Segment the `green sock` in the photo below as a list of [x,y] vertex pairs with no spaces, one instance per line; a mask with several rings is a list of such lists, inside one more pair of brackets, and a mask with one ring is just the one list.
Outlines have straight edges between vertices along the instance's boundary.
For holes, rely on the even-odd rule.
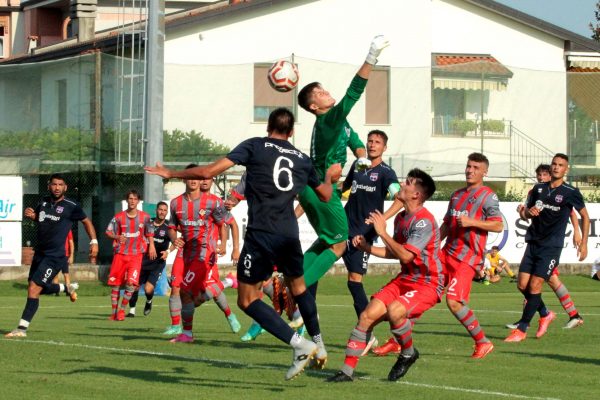
[[305,257],[304,279],[307,287],[310,286],[316,282],[331,268],[334,263],[338,258],[336,254],[330,249],[326,249],[319,254],[310,265],[307,265]]

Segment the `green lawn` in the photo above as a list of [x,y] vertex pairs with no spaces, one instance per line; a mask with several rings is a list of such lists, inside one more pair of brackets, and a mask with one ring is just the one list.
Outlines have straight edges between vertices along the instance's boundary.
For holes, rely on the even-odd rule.
[[[600,283],[583,276],[563,276],[586,323],[576,330],[562,330],[567,318],[553,293],[545,293],[545,301],[559,316],[543,339],[532,338],[538,323],[534,320],[533,333],[524,343],[510,344],[502,342],[508,331],[503,324],[519,319],[522,298],[505,278],[500,284],[488,286],[474,284],[471,304],[488,336],[496,345],[496,350],[483,360],[471,360],[472,340],[442,304],[427,312],[415,327],[413,339],[422,356],[403,379],[393,384],[385,380],[394,358],[364,357],[359,363],[354,383],[328,384],[323,380],[339,368],[343,360],[346,340],[356,321],[344,277],[328,277],[320,283],[318,302],[322,330],[329,352],[329,362],[324,371],[308,371],[295,380],[286,383],[283,378],[291,358],[290,348],[266,334],[251,343],[242,343],[238,339],[248,326],[250,320],[235,307],[235,292],[229,289],[227,293],[231,304],[243,325],[241,334],[232,334],[222,314],[213,303],[197,309],[195,323],[196,342],[192,344],[170,344],[161,334],[169,322],[166,296],[156,298],[154,310],[148,317],[141,316],[121,322],[108,321],[110,301],[107,288],[97,283],[82,283],[78,302],[71,304],[65,296],[42,298],[39,310],[29,329],[28,337],[23,339],[0,339],[0,381],[3,385],[1,398],[64,399],[311,399],[424,399],[598,399],[598,378],[600,371]],[[20,317],[26,294],[24,282],[0,282],[0,331],[4,333],[14,328]],[[367,291],[372,293],[388,280],[384,276],[367,276]],[[382,323],[375,331],[382,341],[388,338],[388,328]],[[138,310],[143,309],[144,300],[140,299]]]

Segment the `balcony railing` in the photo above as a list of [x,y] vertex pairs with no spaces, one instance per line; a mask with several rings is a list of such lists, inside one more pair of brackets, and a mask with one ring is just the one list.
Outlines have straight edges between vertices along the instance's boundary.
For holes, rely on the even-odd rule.
[[481,137],[482,132],[484,137],[499,137],[506,138],[510,137],[510,121],[490,119],[484,120],[482,125],[481,120],[473,119],[462,119],[450,116],[435,116],[432,121],[432,136],[451,137]]

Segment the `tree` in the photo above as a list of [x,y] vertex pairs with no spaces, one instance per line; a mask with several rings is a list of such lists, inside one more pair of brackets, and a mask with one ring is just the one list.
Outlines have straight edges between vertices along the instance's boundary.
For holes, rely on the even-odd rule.
[[592,32],[591,38],[595,40],[600,42],[600,2],[599,0],[596,4],[596,10],[594,11],[596,23],[591,23],[590,22],[589,27]]

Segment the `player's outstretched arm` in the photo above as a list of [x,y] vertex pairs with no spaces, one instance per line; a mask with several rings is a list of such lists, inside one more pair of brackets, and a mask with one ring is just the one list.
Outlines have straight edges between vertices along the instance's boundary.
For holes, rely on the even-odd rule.
[[371,43],[368,54],[363,65],[362,65],[357,74],[364,79],[368,79],[369,75],[372,70],[374,65],[377,63],[377,59],[382,51],[385,47],[389,46],[389,41],[383,35],[379,35],[374,37]]
[[221,159],[208,165],[194,167],[192,168],[181,170],[172,170],[165,167],[160,163],[158,161],[155,167],[148,166],[144,167],[144,169],[147,173],[160,176],[167,179],[173,178],[186,179],[209,179],[222,173],[235,164],[232,161],[226,158]]
[[398,199],[398,197],[396,193],[392,205],[385,211],[383,215],[386,220],[396,215],[404,206],[402,201]]

